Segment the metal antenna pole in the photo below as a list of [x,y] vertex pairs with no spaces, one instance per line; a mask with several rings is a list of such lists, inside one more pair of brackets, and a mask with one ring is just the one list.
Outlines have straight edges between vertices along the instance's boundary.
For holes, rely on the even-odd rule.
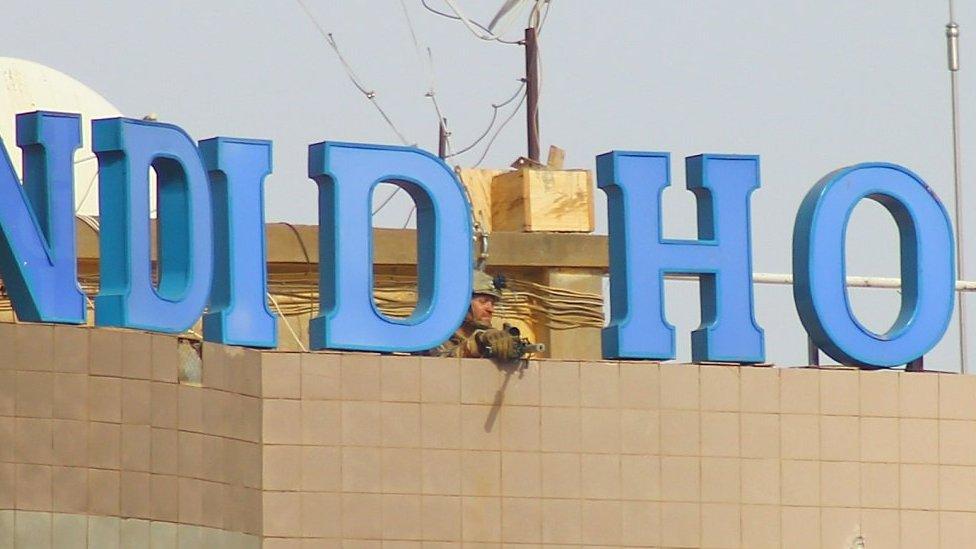
[[[953,156],[954,209],[956,228],[956,256],[957,278],[965,281],[963,250],[964,252],[964,233],[962,218],[962,205],[961,160],[959,138],[959,101],[957,73],[960,67],[959,62],[959,27],[955,20],[954,6],[953,1],[949,0],[949,9],[950,21],[946,26],[947,52],[948,68],[950,72]],[[961,373],[969,373],[967,354],[967,339],[965,298],[963,292],[958,292],[959,328],[959,341],[960,365]]]
[[526,61],[527,136],[528,144],[528,158],[536,162],[540,161],[538,106],[539,92],[538,83],[538,55],[537,32],[535,27],[525,28],[525,36],[524,40]]
[[446,127],[446,118],[442,118],[439,122],[439,131],[438,154],[439,158],[444,159],[446,158],[447,153],[448,133]]

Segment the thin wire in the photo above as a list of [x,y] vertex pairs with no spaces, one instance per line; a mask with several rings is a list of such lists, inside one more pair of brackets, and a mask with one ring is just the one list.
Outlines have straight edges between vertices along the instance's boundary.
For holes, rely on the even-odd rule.
[[462,154],[472,149],[488,135],[493,127],[496,120],[498,112],[501,108],[515,100],[525,87],[525,83],[523,79],[515,92],[506,100],[497,104],[491,104],[492,112],[490,123],[479,137],[471,144],[451,154],[447,155],[448,158]]
[[[421,0],[422,5],[429,11],[437,15],[453,20],[461,21],[467,27],[471,30],[474,35],[480,39],[488,41],[495,41],[511,45],[519,45],[521,42],[517,40],[513,41],[503,39],[496,35],[492,38],[487,35],[494,35],[488,28],[473,20],[464,18],[460,15],[454,15],[434,9],[427,2],[427,0]],[[468,25],[473,25],[487,34],[481,36]]]
[[402,229],[406,229],[412,217],[416,210],[416,204],[413,204],[404,223],[401,228]]
[[526,93],[523,91],[521,98],[515,108],[497,129],[488,143],[479,160],[475,163],[473,167],[478,167],[484,160],[500,133],[504,128],[514,117],[518,112],[526,98]]
[[370,213],[374,216],[387,205],[402,188],[398,185],[395,185],[395,188],[393,192],[389,194],[379,206]]
[[76,208],[75,214],[79,214],[78,213],[87,200],[91,191],[94,187],[94,183],[100,171],[96,170],[88,184],[84,193],[81,199]]
[[359,90],[373,105],[404,145],[416,145],[409,141],[397,127],[376,99],[376,92],[367,88],[363,85],[350,65],[340,51],[332,34],[328,32],[322,27],[302,0],[295,0],[302,9],[311,23],[315,26],[319,33],[334,51],[350,80]]

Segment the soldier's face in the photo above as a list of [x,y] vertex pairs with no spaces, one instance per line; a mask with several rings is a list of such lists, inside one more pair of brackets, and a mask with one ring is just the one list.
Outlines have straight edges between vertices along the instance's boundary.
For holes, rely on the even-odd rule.
[[477,323],[486,325],[490,324],[493,316],[495,300],[493,297],[480,294],[473,295],[470,305],[470,313],[473,320]]

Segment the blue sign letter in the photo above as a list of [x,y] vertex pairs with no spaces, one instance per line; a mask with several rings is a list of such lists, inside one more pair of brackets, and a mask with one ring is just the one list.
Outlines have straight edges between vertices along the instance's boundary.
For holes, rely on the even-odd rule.
[[673,359],[675,355],[674,328],[664,318],[664,274],[698,275],[700,288],[701,326],[692,333],[692,361],[759,362],[764,360],[764,334],[754,320],[752,295],[749,196],[759,185],[759,160],[757,156],[703,155],[686,158],[687,186],[697,197],[698,241],[663,239],[662,232],[660,196],[670,182],[670,155],[663,153],[613,151],[597,157],[598,185],[608,194],[611,320],[603,332],[603,357],[608,358]]
[[5,149],[0,152],[0,269],[15,312],[20,320],[32,322],[85,323],[84,296],[77,283],[76,241],[74,216],[73,153],[80,145],[80,119],[79,115],[44,112],[35,112],[17,115],[16,143],[24,152],[24,183],[21,187]]
[[[206,175],[196,146],[186,133],[176,126],[118,118],[93,121],[93,149],[99,160],[100,238],[100,290],[96,300],[96,324],[176,333],[190,328],[201,315],[207,303],[213,275],[213,246],[210,197]],[[157,174],[158,225],[157,230],[159,282],[155,288],[151,277],[149,190],[148,175],[151,167]]]
[[273,348],[277,340],[277,323],[267,306],[266,242],[264,228],[263,187],[264,179],[271,170],[271,141],[215,138],[200,142],[200,150],[209,174],[214,221],[214,278],[208,314],[203,319],[204,340],[225,344]]
[[[904,364],[921,356],[937,344],[949,324],[954,298],[954,247],[951,223],[945,210],[932,191],[921,179],[903,167],[887,164],[862,164],[830,173],[813,187],[801,204],[794,229],[793,258],[795,303],[804,327],[816,344],[835,360],[852,365],[891,366]],[[896,322],[886,334],[875,334],[856,321],[851,311],[845,284],[845,235],[850,216],[857,203],[868,197],[884,206],[894,218],[899,229],[902,290],[901,307]]]
[[[321,315],[310,322],[310,343],[313,348],[409,352],[433,348],[449,337],[460,324],[468,308],[471,295],[471,229],[467,199],[455,175],[443,161],[419,149],[326,142],[312,145],[309,152],[309,176],[319,184],[320,300]],[[418,300],[414,313],[404,321],[386,317],[375,308],[373,297],[371,198],[373,190],[379,182],[394,183],[405,189],[415,202],[417,210]]]

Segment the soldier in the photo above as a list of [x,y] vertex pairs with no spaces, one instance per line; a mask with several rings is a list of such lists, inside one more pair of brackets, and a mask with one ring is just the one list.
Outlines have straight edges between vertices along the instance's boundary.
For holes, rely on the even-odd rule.
[[450,338],[438,347],[428,352],[431,356],[473,358],[496,358],[504,360],[513,360],[519,358],[516,342],[509,333],[492,327],[491,323],[495,304],[503,298],[499,289],[492,277],[483,271],[474,270],[472,296],[468,312],[462,324]]

